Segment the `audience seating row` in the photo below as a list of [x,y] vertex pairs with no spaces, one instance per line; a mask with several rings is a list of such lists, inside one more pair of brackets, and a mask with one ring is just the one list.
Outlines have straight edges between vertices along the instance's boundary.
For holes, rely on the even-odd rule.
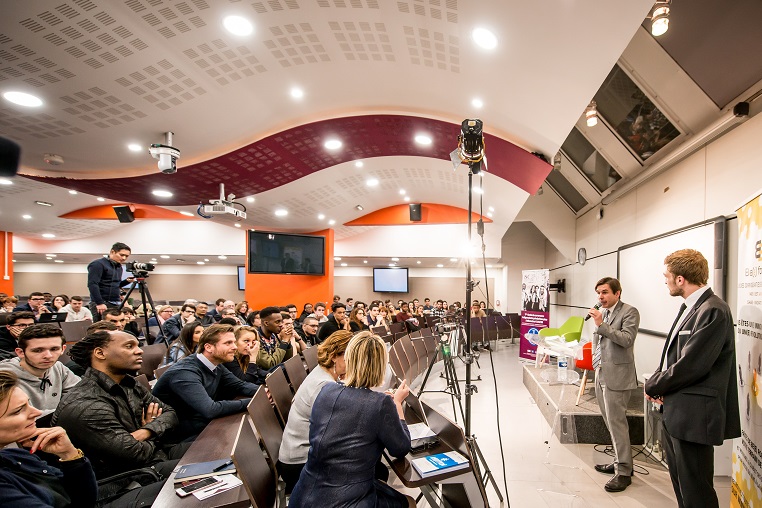
[[439,339],[435,336],[431,335],[415,338],[411,335],[404,336],[393,344],[389,352],[389,362],[392,369],[398,380],[406,379],[408,384],[412,384],[413,380],[426,371],[430,363],[437,355]]

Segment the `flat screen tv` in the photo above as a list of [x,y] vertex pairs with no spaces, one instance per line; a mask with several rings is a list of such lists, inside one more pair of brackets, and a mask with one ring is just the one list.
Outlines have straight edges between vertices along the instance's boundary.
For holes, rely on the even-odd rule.
[[249,265],[248,269],[249,273],[270,274],[321,275],[325,273],[324,261],[325,257],[325,238],[321,236],[316,236],[263,232],[258,231],[249,231],[248,242]]
[[374,292],[391,293],[408,293],[409,289],[408,268],[373,268],[373,280]]
[[245,290],[245,281],[246,273],[245,266],[237,266],[237,271],[238,289],[242,291]]

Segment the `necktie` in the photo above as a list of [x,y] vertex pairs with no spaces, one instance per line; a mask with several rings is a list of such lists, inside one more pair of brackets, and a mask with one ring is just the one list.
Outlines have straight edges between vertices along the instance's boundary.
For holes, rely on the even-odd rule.
[[664,363],[672,338],[674,332],[680,319],[687,307],[684,302],[680,307],[677,316],[674,321],[667,338],[660,362],[658,371],[661,371],[664,365]]
[[[601,339],[599,335],[599,341],[595,351],[593,355],[593,369],[597,369],[601,362]],[[604,309],[603,314],[603,322],[608,322],[609,309]]]

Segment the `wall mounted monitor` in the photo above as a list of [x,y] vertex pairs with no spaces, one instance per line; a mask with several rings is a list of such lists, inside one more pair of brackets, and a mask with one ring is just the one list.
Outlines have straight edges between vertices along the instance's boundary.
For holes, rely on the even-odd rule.
[[409,293],[409,280],[407,268],[373,268],[373,280],[374,292],[387,293]]
[[325,275],[324,261],[325,257],[325,238],[321,236],[316,236],[263,232],[256,231],[249,231],[248,239],[249,273],[270,274]]
[[237,273],[238,289],[242,291],[245,290],[245,281],[246,273],[245,266],[237,266]]

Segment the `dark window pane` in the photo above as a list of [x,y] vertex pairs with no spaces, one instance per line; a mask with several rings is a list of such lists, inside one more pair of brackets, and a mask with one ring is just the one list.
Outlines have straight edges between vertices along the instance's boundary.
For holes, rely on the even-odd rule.
[[575,126],[570,133],[561,148],[566,155],[601,193],[622,178],[607,161],[589,142],[579,130]]
[[570,183],[561,173],[560,171],[551,171],[546,180],[568,205],[573,209],[575,213],[578,212],[587,205],[587,201],[585,199]]
[[619,66],[615,65],[594,98],[597,103],[598,112],[614,129],[627,146],[642,160],[646,160],[681,134],[676,128],[626,74]]

